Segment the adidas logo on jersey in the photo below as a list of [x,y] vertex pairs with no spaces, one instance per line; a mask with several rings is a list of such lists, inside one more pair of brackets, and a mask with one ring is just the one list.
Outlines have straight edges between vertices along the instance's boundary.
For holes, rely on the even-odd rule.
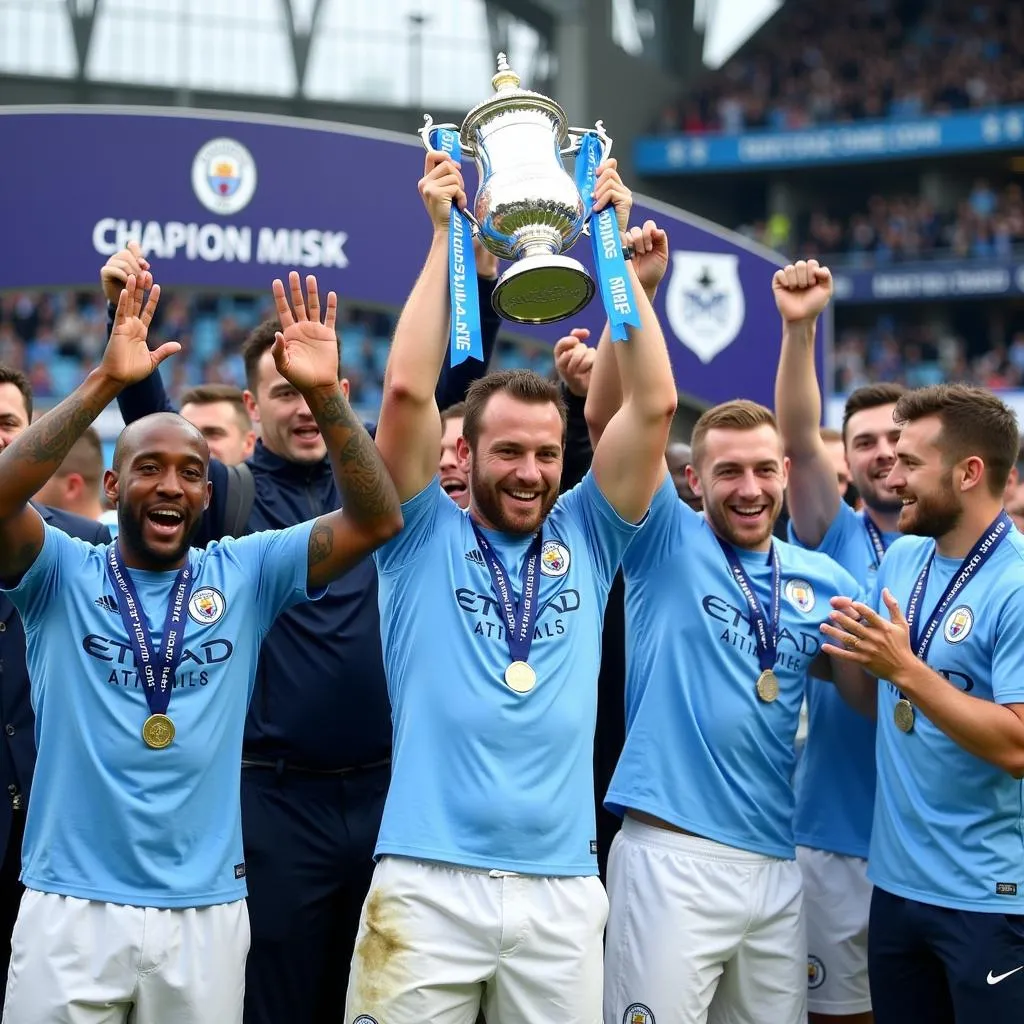
[[103,595],[95,600],[96,605],[112,613],[118,613],[119,609],[115,598],[110,595]]
[[477,549],[474,550],[466,552],[465,556],[467,560],[469,560],[479,565],[485,565],[484,559],[482,553]]

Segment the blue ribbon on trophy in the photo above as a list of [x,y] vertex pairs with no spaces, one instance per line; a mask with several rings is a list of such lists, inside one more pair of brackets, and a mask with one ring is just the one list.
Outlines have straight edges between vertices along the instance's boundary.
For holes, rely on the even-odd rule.
[[596,132],[587,132],[582,137],[576,159],[575,172],[576,184],[585,205],[585,217],[589,222],[596,270],[603,304],[610,323],[611,339],[615,341],[627,340],[627,326],[640,327],[640,319],[631,282],[627,270],[614,209],[611,204],[593,217],[593,196],[602,149],[602,143]]
[[[479,301],[474,258],[472,252],[472,226],[468,216],[453,202],[449,230],[449,280],[451,313],[450,366],[455,367],[471,357],[483,361],[483,354]],[[434,129],[432,141],[434,148],[449,155],[456,164],[461,164],[462,152],[458,132],[448,128],[439,127]],[[467,260],[472,268],[467,271]]]

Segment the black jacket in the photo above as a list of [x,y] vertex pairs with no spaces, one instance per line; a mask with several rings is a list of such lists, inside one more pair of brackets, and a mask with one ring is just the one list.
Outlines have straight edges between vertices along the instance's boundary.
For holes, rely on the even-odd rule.
[[[315,769],[337,769],[371,764],[390,757],[392,728],[381,649],[376,567],[369,557],[334,582],[320,601],[300,604],[279,617],[262,645],[243,743],[243,756]],[[328,458],[308,466],[278,458],[260,443],[248,463],[255,482],[255,497],[245,532],[288,527],[336,509],[341,503]],[[442,375],[437,397],[440,409],[463,399],[470,382],[485,373],[501,323],[490,307],[491,281],[479,281],[485,362],[469,360]],[[118,400],[126,423],[157,411],[172,409],[157,372],[122,393]],[[225,496],[229,475],[226,466],[213,459],[208,470],[214,491],[196,545],[202,546],[227,534]]]
[[[20,616],[5,593],[0,592],[0,723],[3,729],[0,738],[0,858],[7,845],[14,804],[23,807],[27,804],[36,758],[34,734],[35,718],[31,705],[24,630]],[[36,509],[48,524],[89,543],[104,545],[112,540],[107,527],[97,522],[59,510],[36,504]]]

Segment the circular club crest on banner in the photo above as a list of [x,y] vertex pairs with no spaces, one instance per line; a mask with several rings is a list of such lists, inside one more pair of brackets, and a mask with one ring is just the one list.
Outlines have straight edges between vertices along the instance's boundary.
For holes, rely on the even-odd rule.
[[250,152],[243,144],[226,137],[220,137],[207,142],[196,154],[192,167],[192,183],[195,194],[201,203],[212,212],[223,215],[235,214],[248,205],[255,191],[257,180],[256,165]]

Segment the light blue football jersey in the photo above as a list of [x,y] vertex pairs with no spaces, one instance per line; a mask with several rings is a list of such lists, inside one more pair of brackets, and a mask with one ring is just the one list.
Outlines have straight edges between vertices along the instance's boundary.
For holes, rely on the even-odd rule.
[[[608,591],[625,547],[639,528],[618,517],[589,472],[580,485],[560,497],[543,526],[537,616],[529,659],[538,679],[530,693],[516,693],[503,680],[510,660],[502,614],[468,514],[455,505],[434,482],[403,505],[405,530],[376,552],[384,659],[393,709],[394,734],[392,776],[376,852],[473,867],[555,876],[596,874],[593,774],[593,745],[603,617]],[[522,564],[532,539],[484,531],[506,568],[518,599]]]
[[[807,679],[808,731],[805,746],[796,772],[796,844],[848,856],[867,858],[869,848],[876,779],[874,722],[850,708],[832,685],[811,678]],[[872,590],[878,568],[878,559],[862,515],[843,502],[817,550],[831,557],[857,580],[865,594]],[[901,535],[897,532],[881,534],[886,547]],[[795,543],[800,544],[790,525],[790,535]]]
[[[756,683],[760,672],[750,612],[710,524],[679,500],[668,476],[653,500],[647,523],[624,555],[627,637],[626,741],[605,802],[617,814],[631,808],[654,815],[676,826],[736,848],[788,859],[795,857],[793,829],[795,741],[807,667],[821,648],[819,625],[828,618],[832,596],[860,594],[854,579],[826,556],[775,540],[782,572],[778,651],[774,670],[779,680],[779,699],[767,704],[757,696]],[[736,551],[764,609],[770,608],[771,568],[766,552]]]
[[[878,694],[877,790],[868,871],[871,881],[888,892],[923,902],[955,909],[1024,914],[1024,783],[960,747],[917,709],[913,730],[908,735],[898,730],[892,717],[899,694],[890,682],[880,680]],[[1011,528],[992,556],[955,597],[935,632],[925,660],[930,667],[973,697],[1002,704],[1024,703],[1024,536]],[[894,543],[884,558],[877,581],[879,613],[889,618],[879,595],[887,587],[905,611],[915,582],[935,547],[933,539],[907,536]],[[921,632],[961,562],[936,556],[918,609]]]
[[[182,642],[183,650],[167,712],[177,727],[173,743],[161,751],[148,748],[140,735],[149,710],[106,566],[106,546],[90,545],[47,526],[41,553],[17,586],[7,591],[24,620],[38,755],[24,839],[22,881],[28,888],[91,900],[147,907],[196,907],[238,900],[246,895],[239,803],[241,742],[260,644],[278,613],[306,598],[309,522],[288,529],[223,540],[188,555],[194,578]],[[155,645],[160,648],[168,602],[177,573],[129,570]]]

